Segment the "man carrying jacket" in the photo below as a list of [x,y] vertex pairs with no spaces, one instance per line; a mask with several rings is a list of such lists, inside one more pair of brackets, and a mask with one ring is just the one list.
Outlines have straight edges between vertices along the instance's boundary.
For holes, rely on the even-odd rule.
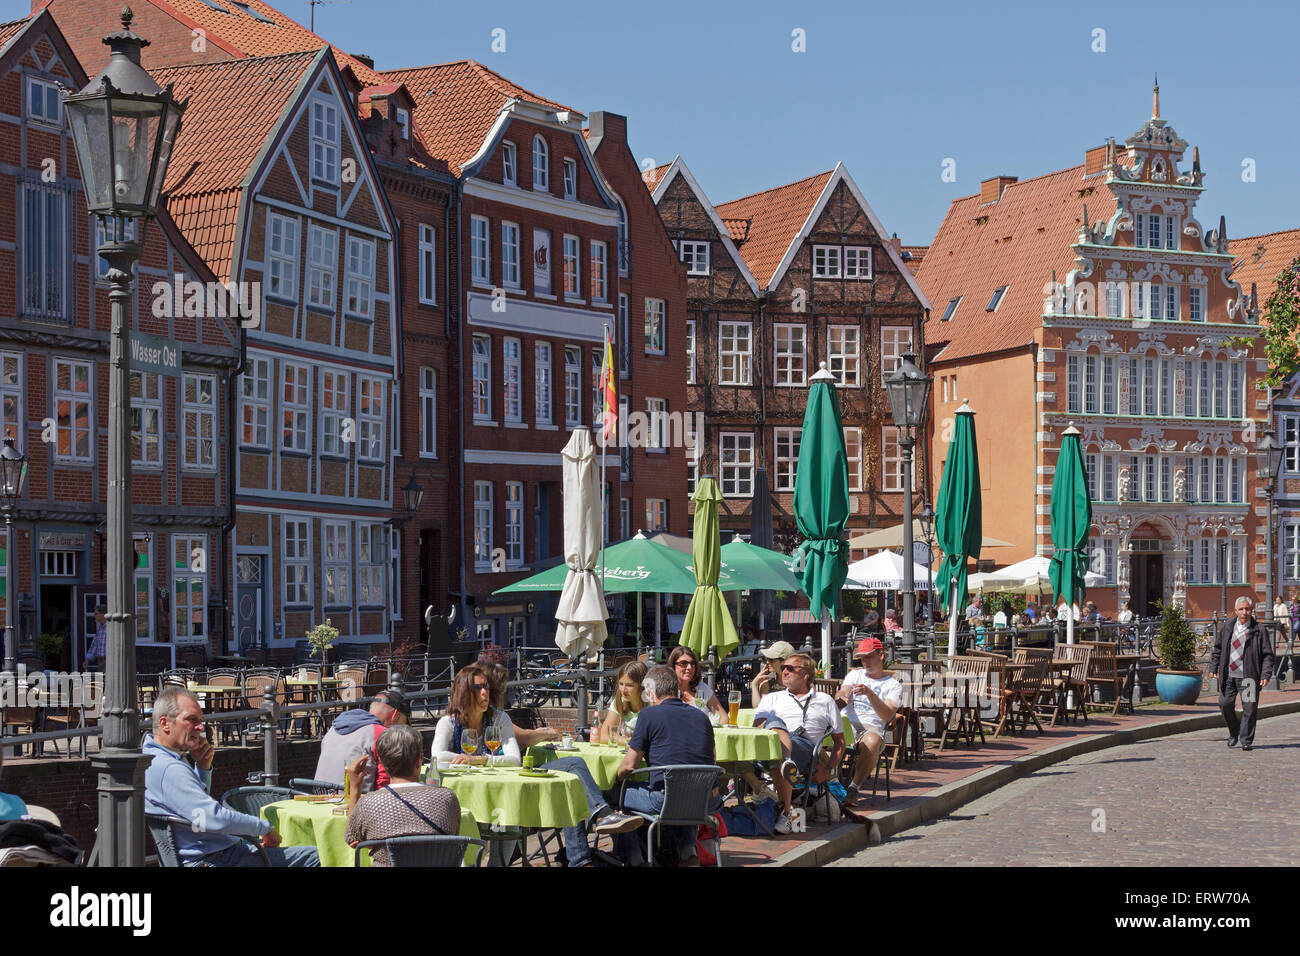
[[[1274,666],[1272,642],[1253,614],[1253,600],[1247,596],[1239,596],[1235,603],[1235,619],[1226,621],[1220,628],[1212,652],[1210,665],[1211,679],[1218,677],[1219,705],[1229,731],[1228,747],[1235,747],[1240,742],[1243,751],[1252,751],[1259,695],[1270,680]],[[1239,719],[1235,708],[1237,694],[1242,696],[1242,711]]]

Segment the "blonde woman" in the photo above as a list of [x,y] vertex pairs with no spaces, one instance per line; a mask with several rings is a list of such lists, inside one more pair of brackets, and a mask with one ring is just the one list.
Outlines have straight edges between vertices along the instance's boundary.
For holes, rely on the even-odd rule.
[[630,734],[634,730],[638,714],[645,705],[642,695],[642,684],[648,671],[647,665],[639,660],[625,663],[616,674],[616,687],[613,700],[607,710],[607,715],[601,730],[602,739],[606,741],[614,741],[619,733],[620,722],[624,725],[626,734]]

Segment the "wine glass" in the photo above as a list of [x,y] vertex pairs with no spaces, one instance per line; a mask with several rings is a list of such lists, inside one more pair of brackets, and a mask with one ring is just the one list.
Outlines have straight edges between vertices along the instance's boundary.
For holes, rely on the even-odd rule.
[[478,751],[479,745],[479,732],[471,729],[463,729],[461,736],[461,751],[468,757],[473,755]]
[[621,744],[626,745],[630,737],[630,731],[625,717],[621,717],[619,721],[617,729],[618,741]]
[[501,734],[499,727],[495,721],[489,726],[484,728],[485,755],[499,754],[502,745]]

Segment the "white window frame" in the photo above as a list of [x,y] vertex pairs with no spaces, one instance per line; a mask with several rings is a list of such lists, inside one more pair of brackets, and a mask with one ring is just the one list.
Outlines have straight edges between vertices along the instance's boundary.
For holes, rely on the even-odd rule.
[[[903,460],[900,430],[897,426],[886,425],[881,427],[881,450],[880,454],[881,468],[881,491],[886,492],[904,492],[902,470]],[[915,462],[913,461],[911,480],[915,490]],[[894,454],[890,455],[891,439],[891,432]]]
[[577,184],[577,164],[575,160],[567,158],[563,160],[563,198],[567,200],[576,200]]
[[281,409],[280,446],[282,450],[305,453],[310,452],[312,406],[311,408],[312,379],[310,367],[285,361],[281,366],[280,383],[280,405]]
[[437,306],[437,260],[435,227],[427,224],[418,224],[418,297],[421,304]]
[[693,385],[697,383],[697,358],[696,319],[687,319],[686,325],[687,369],[687,385]]
[[687,276],[708,276],[711,270],[710,257],[710,245],[709,241],[687,240],[679,240],[678,244],[680,261],[687,264]]
[[986,308],[986,312],[996,312],[1005,298],[1005,293],[1009,288],[1009,284],[995,289]]
[[668,530],[668,500],[661,498],[646,498],[646,532],[664,531]]
[[487,217],[471,215],[470,236],[471,279],[476,285],[490,285],[490,223]]
[[962,296],[957,296],[950,299],[940,320],[945,322],[950,321],[953,317],[960,303]]
[[724,432],[719,433],[720,488],[725,498],[752,498],[754,485],[755,451],[755,437],[753,432]]
[[403,140],[410,140],[410,114],[409,110],[400,107],[395,109],[395,121],[401,131]]
[[609,302],[608,262],[607,245],[604,241],[596,240],[589,241],[590,283],[591,298],[593,302],[604,303]]
[[566,299],[581,299],[581,272],[580,239],[577,235],[564,234],[562,240],[562,253],[563,293]]
[[[185,637],[208,637],[207,605],[208,601],[208,579],[212,557],[208,549],[208,535],[178,535],[172,537],[173,566],[172,571],[172,608],[173,640]],[[195,566],[194,555],[196,550],[203,556],[198,570]],[[182,563],[175,560],[178,552],[184,554],[186,560]],[[194,619],[197,614],[201,622],[199,629],[194,628]],[[200,584],[196,602],[194,583]]]
[[881,364],[882,379],[894,373],[901,364],[903,356],[912,351],[912,330],[910,326],[881,326]]
[[578,346],[565,346],[564,352],[565,362],[564,370],[565,378],[564,411],[566,428],[570,429],[582,424],[582,391],[581,387],[582,349]]
[[845,246],[843,250],[843,273],[845,279],[853,281],[866,281],[873,279],[872,262],[872,249],[867,246]]
[[476,572],[490,572],[492,565],[493,533],[493,483],[484,481],[474,481],[473,526],[474,531],[473,548],[474,567]]
[[775,427],[773,438],[773,490],[781,492],[794,492],[802,427]]
[[646,401],[647,419],[647,435],[646,448],[647,452],[660,453],[666,453],[668,449],[669,437],[668,400],[663,398],[648,397]]
[[[216,470],[217,422],[217,380],[215,375],[184,373],[181,378],[181,401],[182,447],[181,464],[184,468],[198,470]],[[201,400],[205,383],[209,400],[205,402]],[[189,399],[192,384],[195,391],[195,399]]]
[[603,423],[604,397],[600,387],[600,383],[603,367],[603,348],[594,348],[590,351],[591,360],[592,424],[594,430]]
[[549,191],[549,148],[544,137],[537,133],[533,138],[532,155],[532,184],[534,190]]
[[240,403],[241,425],[241,444],[245,447],[270,448],[269,425],[271,401],[270,378],[271,359],[249,354],[241,378],[241,399]]
[[551,425],[553,420],[554,377],[553,372],[553,347],[550,342],[538,341],[535,345],[535,359],[534,363],[535,375],[535,422],[539,425]]
[[339,112],[337,104],[318,98],[312,101],[310,130],[311,150],[311,177],[313,182],[330,186],[339,186],[340,149],[339,142]]
[[297,274],[299,257],[298,242],[299,219],[274,212],[267,212],[267,254],[266,293],[269,297],[295,303],[298,297]]
[[1283,559],[1283,576],[1286,581],[1291,582],[1300,581],[1300,522],[1290,521],[1284,522],[1282,531]]
[[1205,322],[1205,309],[1206,287],[1191,284],[1188,289],[1188,295],[1189,309],[1188,320],[1194,322]]
[[861,331],[858,325],[830,325],[827,331],[827,367],[841,388],[857,388],[861,386]]
[[806,386],[807,344],[807,325],[792,323],[775,323],[774,327],[773,368],[774,387],[802,387]]
[[644,301],[645,307],[645,353],[655,355],[666,355],[666,300],[647,296]]
[[1291,475],[1300,474],[1300,414],[1291,413],[1279,415],[1278,435],[1284,450],[1281,465],[1281,473]]
[[835,245],[819,245],[812,246],[813,279],[838,279],[843,277],[843,250],[841,246]]
[[281,555],[282,581],[281,602],[283,606],[311,606],[313,602],[311,520],[306,518],[283,516],[281,526]]
[[343,442],[343,420],[351,416],[351,407],[349,399],[350,387],[350,373],[334,368],[322,368],[320,374],[320,431],[319,450],[322,457],[346,457],[349,453]]
[[518,224],[510,221],[501,221],[501,276],[503,286],[513,289],[522,289],[520,257],[520,228]]
[[162,466],[162,426],[165,406],[162,380],[163,376],[157,373],[131,371],[131,410],[132,464],[148,468]]
[[309,263],[307,290],[307,304],[317,308],[333,310],[335,305],[337,266],[337,231],[310,224],[308,230]]
[[508,141],[502,141],[502,181],[504,185],[517,186],[517,148],[515,143]]
[[718,381],[719,385],[748,386],[752,384],[752,323],[747,321],[719,322]]
[[419,457],[435,459],[438,457],[437,448],[437,369],[428,366],[419,368],[419,390],[418,394],[419,406]]
[[502,337],[503,358],[502,362],[503,374],[503,421],[518,423],[523,422],[522,405],[522,341],[514,337]]
[[[29,120],[62,130],[63,126],[62,100],[56,83],[35,76],[27,75],[23,99],[23,114]],[[39,99],[40,105],[39,111],[33,108],[33,94],[36,89],[40,91]],[[49,115],[52,106],[54,115]]]
[[350,608],[351,558],[351,542],[352,524],[346,521],[322,520],[321,525],[322,551],[322,603],[325,608]]
[[505,536],[506,568],[517,569],[524,564],[524,483],[520,481],[506,481],[505,486]]
[[864,480],[862,460],[863,440],[862,428],[855,426],[845,426],[843,430],[845,443],[848,483],[849,492],[861,492],[864,487]]
[[489,335],[477,334],[472,336],[472,416],[474,421],[482,422],[491,420],[492,410],[492,391],[491,360],[492,341]]
[[[88,463],[94,460],[96,425],[94,396],[95,388],[95,367],[93,363],[66,358],[54,357],[53,395],[55,410],[55,461]],[[62,369],[67,369],[69,388],[59,388],[60,373]],[[80,406],[84,406],[85,428],[78,427],[77,422],[82,416],[77,413]],[[79,437],[84,443],[85,453],[78,453]],[[66,442],[68,452],[61,452]],[[65,402],[68,414],[64,414]],[[84,382],[84,388],[78,386]]]
[[358,606],[364,608],[382,608],[387,606],[385,591],[389,550],[387,534],[388,528],[386,524],[362,522],[357,524],[357,591],[356,598]]
[[386,378],[359,375],[357,385],[357,458],[363,462],[384,462],[386,430],[385,406],[388,390]]

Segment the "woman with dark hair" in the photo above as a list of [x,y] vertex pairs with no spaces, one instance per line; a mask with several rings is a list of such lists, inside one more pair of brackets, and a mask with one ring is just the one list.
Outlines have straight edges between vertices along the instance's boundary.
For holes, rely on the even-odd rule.
[[614,697],[607,711],[607,716],[602,729],[602,735],[605,740],[612,741],[618,734],[621,723],[627,735],[634,730],[638,714],[645,705],[642,695],[642,684],[648,671],[647,665],[640,661],[631,661],[621,666],[616,676]]
[[673,649],[668,658],[668,665],[678,680],[681,698],[684,702],[703,710],[706,714],[712,712],[724,722],[728,719],[727,711],[721,704],[708,684],[702,681],[702,672],[698,658],[694,651],[687,647],[679,645]]
[[[480,655],[477,664],[486,670],[491,684],[492,707],[499,711],[506,712],[506,697],[509,672],[506,666],[493,661],[485,655]],[[522,728],[510,721],[519,748],[522,753],[535,744],[550,740],[558,740],[562,736],[555,729],[545,726],[537,728]]]
[[[452,686],[447,713],[437,722],[432,749],[433,761],[516,766],[521,764],[520,751],[509,716],[493,706],[492,685],[487,669],[477,664],[471,664],[457,673]],[[472,731],[479,741],[473,754],[466,754],[462,747],[465,731]],[[499,742],[500,754],[482,755],[489,741]]]

